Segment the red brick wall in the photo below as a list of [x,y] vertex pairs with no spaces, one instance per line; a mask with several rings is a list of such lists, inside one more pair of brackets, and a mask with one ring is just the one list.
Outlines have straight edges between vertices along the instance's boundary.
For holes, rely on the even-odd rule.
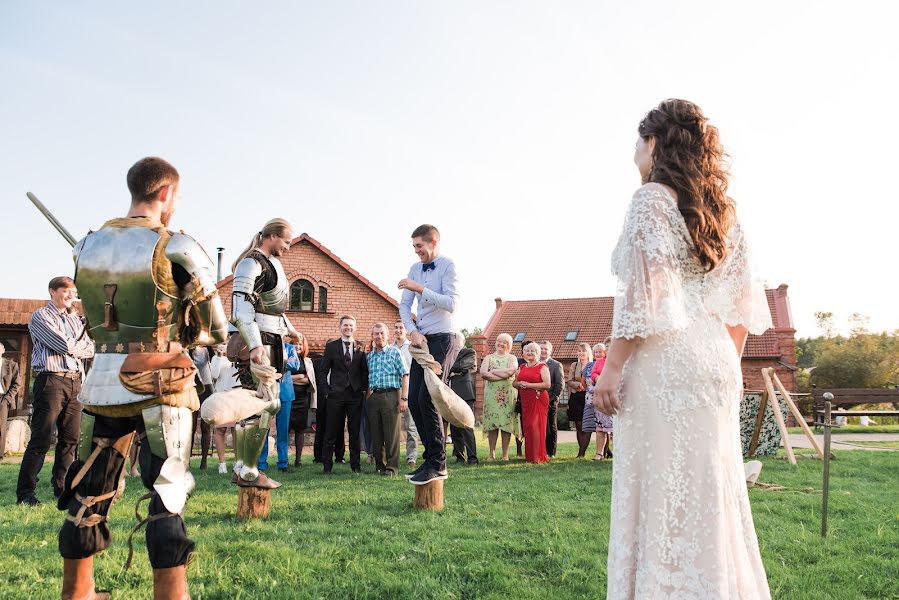
[[[483,396],[485,384],[485,380],[480,375],[475,374],[475,386],[476,398],[474,411],[475,415],[475,419],[477,423],[481,422],[483,406]],[[472,349],[476,352],[478,364],[480,370],[481,362],[486,356],[492,352],[492,348],[488,348],[487,339],[484,335],[475,335],[471,337]]]
[[[398,308],[360,280],[312,244],[304,239],[293,245],[281,261],[290,282],[304,278],[314,286],[314,309],[318,312],[319,287],[328,288],[327,313],[288,311],[287,315],[297,330],[307,336],[311,351],[321,352],[327,340],[339,337],[338,320],[344,314],[353,315],[357,320],[357,339],[364,344],[370,341],[370,331],[373,324],[379,321],[386,323],[391,333],[393,322],[399,317]],[[219,289],[228,318],[230,313],[232,283],[230,280]]]

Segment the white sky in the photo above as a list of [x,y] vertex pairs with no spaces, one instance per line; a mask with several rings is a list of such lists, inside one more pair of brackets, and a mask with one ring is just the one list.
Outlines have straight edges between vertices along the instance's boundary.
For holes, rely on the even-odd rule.
[[631,158],[641,115],[665,97],[683,97],[699,103],[717,126],[733,162],[732,194],[754,247],[758,273],[770,286],[787,282],[798,335],[815,335],[814,311],[832,310],[841,324],[854,311],[870,316],[872,329],[899,329],[896,271],[899,194],[887,179],[899,163],[896,104],[899,4],[884,1],[826,2],[555,2],[179,2],[129,3],[0,1],[0,297],[45,297],[49,278],[72,271],[68,247],[23,195],[30,189],[78,236],[127,210],[126,170],[142,155],[161,155],[182,172],[183,199],[172,225],[193,235],[211,252],[224,245],[228,264],[266,219],[283,215],[398,299],[395,285],[415,259],[408,234],[421,222],[434,222],[443,232],[444,253],[455,258],[465,286],[460,326],[483,326],[494,310],[493,298],[520,299],[611,295],[615,289],[608,263],[630,196],[640,182]]

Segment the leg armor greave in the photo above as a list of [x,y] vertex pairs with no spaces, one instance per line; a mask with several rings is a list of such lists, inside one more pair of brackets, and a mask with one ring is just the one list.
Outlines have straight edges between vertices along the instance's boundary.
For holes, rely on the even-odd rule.
[[195,487],[194,479],[189,470],[193,417],[192,412],[189,408],[158,405],[142,410],[148,445],[152,454],[164,460],[158,476],[151,486],[170,513],[181,513],[189,496]]
[[249,418],[237,426],[242,428],[241,443],[242,453],[240,457],[242,464],[238,472],[238,476],[245,481],[250,482],[256,480],[259,475],[257,465],[270,430],[271,416],[267,411],[258,416]]

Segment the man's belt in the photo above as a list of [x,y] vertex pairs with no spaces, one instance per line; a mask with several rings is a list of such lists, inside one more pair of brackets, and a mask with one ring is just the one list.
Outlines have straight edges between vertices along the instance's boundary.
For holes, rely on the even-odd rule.
[[75,380],[80,380],[82,376],[80,372],[76,371],[54,372],[50,372],[46,371],[39,374],[44,375],[70,379]]
[[[101,354],[122,354],[145,353],[158,353],[158,349],[155,342],[120,342],[116,343],[108,342],[100,344],[96,348],[96,353]],[[178,342],[169,342],[167,352],[172,353],[179,353],[183,351],[182,345]]]
[[399,390],[399,388],[375,388],[371,389],[371,394],[384,393],[391,392]]

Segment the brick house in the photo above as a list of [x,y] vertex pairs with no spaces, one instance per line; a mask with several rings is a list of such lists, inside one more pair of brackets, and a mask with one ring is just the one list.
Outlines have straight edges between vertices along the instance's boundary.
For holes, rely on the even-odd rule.
[[[371,325],[379,321],[384,322],[392,333],[392,325],[399,317],[398,302],[308,234],[304,233],[291,241],[290,249],[280,259],[291,285],[290,307],[286,314],[297,330],[306,335],[311,352],[322,353],[326,342],[339,336],[338,320],[341,315],[350,314],[357,318],[357,339],[363,343],[369,342]],[[232,282],[233,276],[229,275],[217,284],[226,313],[230,319]]]
[[[497,297],[495,312],[485,327],[482,335],[472,337],[472,345],[480,359],[492,352],[494,338],[500,333],[507,333],[514,337],[513,354],[521,356],[521,342],[549,340],[554,346],[553,357],[562,362],[566,370],[577,358],[576,351],[578,342],[586,342],[592,345],[602,341],[611,333],[613,310],[613,297],[509,301]],[[797,391],[795,372],[797,363],[795,337],[786,284],[782,284],[778,288],[765,290],[774,326],[759,336],[749,335],[742,360],[742,367],[745,387],[750,390],[763,390],[761,368],[773,367],[786,388],[792,392]],[[484,381],[478,377],[477,387],[478,407],[482,400]]]

